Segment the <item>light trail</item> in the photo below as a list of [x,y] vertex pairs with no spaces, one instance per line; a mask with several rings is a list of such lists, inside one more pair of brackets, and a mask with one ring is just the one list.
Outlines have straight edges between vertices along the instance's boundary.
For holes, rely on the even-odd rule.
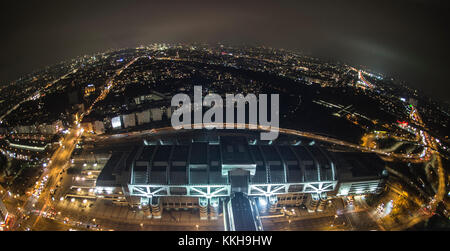
[[367,81],[364,77],[361,70],[358,71],[358,76],[361,81],[368,87],[372,89],[374,88],[374,85]]

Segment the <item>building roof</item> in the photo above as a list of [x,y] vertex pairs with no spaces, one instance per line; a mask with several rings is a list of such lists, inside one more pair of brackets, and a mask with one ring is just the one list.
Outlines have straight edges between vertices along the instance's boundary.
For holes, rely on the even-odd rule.
[[[116,172],[132,167],[132,176],[126,180],[134,184],[203,185],[216,185],[231,184],[227,173],[236,169],[250,171],[249,184],[258,184],[298,183],[324,181],[351,180],[379,177],[384,169],[384,163],[376,154],[356,152],[331,152],[316,144],[312,146],[308,145],[282,143],[264,144],[256,143],[243,135],[235,136],[228,134],[220,137],[219,141],[205,141],[205,136],[201,139],[182,140],[172,139],[162,145],[152,145],[138,146],[130,150],[125,157],[119,153],[114,153],[99,176],[99,180],[113,180]],[[122,170],[117,163],[125,166]],[[211,138],[209,134],[207,138]]]

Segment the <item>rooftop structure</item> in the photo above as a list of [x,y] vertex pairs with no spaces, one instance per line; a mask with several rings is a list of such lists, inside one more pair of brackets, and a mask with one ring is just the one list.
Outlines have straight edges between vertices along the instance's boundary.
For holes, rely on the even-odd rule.
[[189,142],[186,138],[160,140],[137,146],[127,152],[117,152],[113,154],[98,178],[97,186],[122,186],[129,196],[144,197],[184,196],[203,197],[229,197],[233,191],[240,191],[250,196],[266,196],[290,193],[335,193],[339,184],[371,181],[366,190],[357,193],[378,192],[381,186],[384,163],[377,155],[370,153],[340,152],[332,152],[318,145],[286,144],[286,142],[278,142],[269,145],[264,142],[257,142],[247,137],[240,135],[219,135],[217,142],[211,137],[198,132]]
[[[207,219],[209,209],[211,219],[217,217],[221,201],[224,214],[225,230],[263,229],[258,219],[255,201],[265,201],[268,208],[278,204],[278,197],[285,202],[284,196],[297,197],[305,201],[309,212],[323,210],[327,200],[332,197],[373,193],[379,193],[383,187],[385,174],[384,163],[376,154],[357,152],[338,152],[316,144],[300,144],[298,140],[281,137],[275,142],[258,141],[250,134],[219,131],[206,131],[198,130],[162,136],[154,136],[150,139],[146,139],[144,144],[135,146],[131,150],[114,152],[97,179],[97,194],[101,196],[109,193],[109,197],[114,198],[113,191],[119,191],[117,196],[125,196],[130,206],[150,207],[154,217],[160,217],[162,204],[169,205],[172,200],[191,201],[197,198],[202,219]],[[245,224],[238,224],[242,217],[247,217]]]

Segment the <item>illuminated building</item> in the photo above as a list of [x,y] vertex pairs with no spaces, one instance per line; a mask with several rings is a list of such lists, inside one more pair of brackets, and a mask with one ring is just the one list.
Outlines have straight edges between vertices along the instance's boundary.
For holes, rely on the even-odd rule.
[[219,211],[228,210],[226,204],[237,194],[242,194],[251,201],[264,199],[267,203],[262,206],[271,211],[284,205],[306,205],[309,212],[322,211],[328,200],[340,196],[371,194],[380,193],[384,186],[384,162],[374,153],[332,152],[316,144],[299,144],[298,139],[288,141],[282,137],[275,142],[259,141],[257,135],[226,130],[209,132],[199,131],[184,133],[176,133],[159,138],[146,139],[146,144],[136,146],[128,151],[115,151],[97,179],[96,191],[101,197],[116,200],[120,196],[122,202],[127,201],[131,206],[147,208],[148,214],[158,218],[164,208],[199,208],[201,219],[215,218]]

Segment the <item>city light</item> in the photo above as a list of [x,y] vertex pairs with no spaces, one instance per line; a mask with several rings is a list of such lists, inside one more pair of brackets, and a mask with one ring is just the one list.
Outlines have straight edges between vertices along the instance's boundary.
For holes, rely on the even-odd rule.
[[260,206],[263,207],[267,206],[267,198],[265,197],[259,197],[258,201]]
[[[295,51],[261,46],[233,46],[222,44],[181,44],[154,44],[126,49],[114,49],[65,61],[29,75],[0,89],[0,148],[2,171],[0,181],[8,196],[1,196],[0,207],[3,229],[24,230],[50,229],[105,230],[113,227],[118,230],[144,230],[177,229],[183,231],[205,229],[234,231],[291,230],[405,230],[435,215],[447,219],[446,195],[448,138],[444,133],[449,121],[446,107],[403,83],[360,66],[356,68],[348,65],[303,55]],[[273,94],[280,95],[280,111],[261,115],[259,111],[267,104],[261,101]],[[180,115],[184,102],[173,102],[173,97],[184,93],[195,102],[186,102],[190,116]],[[173,127],[174,118],[183,119],[192,129]],[[264,141],[258,135],[276,131],[281,137]],[[268,127],[258,122],[279,118],[281,123]],[[238,109],[247,103],[259,112]],[[217,124],[219,115],[233,120]],[[202,83],[197,94],[192,81]],[[253,93],[259,96],[256,103],[249,102]],[[11,217],[9,222],[3,222],[5,212]],[[57,104],[51,99],[56,96],[63,101]],[[239,93],[245,93],[243,100],[237,98]],[[208,106],[206,100],[218,98]],[[217,125],[215,130],[202,130]]]

